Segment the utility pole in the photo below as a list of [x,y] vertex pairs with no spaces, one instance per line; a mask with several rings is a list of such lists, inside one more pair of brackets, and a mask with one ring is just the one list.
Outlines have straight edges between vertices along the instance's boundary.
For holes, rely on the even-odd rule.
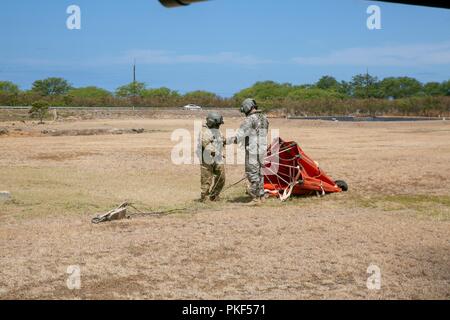
[[136,59],[134,59],[133,68],[133,85],[137,84],[136,83]]
[[133,111],[135,110],[135,106],[134,104],[137,94],[136,89],[137,91],[136,84],[136,59],[134,59],[133,64],[133,81],[132,85],[133,89]]
[[367,66],[366,71],[366,99],[369,98],[369,70]]

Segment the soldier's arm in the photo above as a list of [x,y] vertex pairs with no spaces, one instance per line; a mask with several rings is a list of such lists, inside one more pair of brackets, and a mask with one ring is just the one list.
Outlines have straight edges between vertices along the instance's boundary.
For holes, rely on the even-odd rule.
[[235,136],[228,139],[227,140],[226,144],[235,144],[243,142],[250,132],[251,131],[252,123],[251,117],[247,117],[241,125],[237,132]]
[[205,149],[208,145],[210,143],[210,139],[208,137],[207,131],[206,133],[205,130],[202,130],[200,140],[202,148],[203,149]]

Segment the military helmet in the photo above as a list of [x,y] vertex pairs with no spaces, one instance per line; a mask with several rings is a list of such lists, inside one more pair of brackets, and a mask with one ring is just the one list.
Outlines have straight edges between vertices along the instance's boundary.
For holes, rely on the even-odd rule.
[[257,109],[258,107],[258,106],[255,100],[250,98],[243,100],[243,102],[240,111],[245,114],[249,114],[252,109]]
[[210,128],[216,128],[220,127],[220,125],[224,124],[223,116],[217,112],[211,112],[207,115],[206,122],[207,126]]

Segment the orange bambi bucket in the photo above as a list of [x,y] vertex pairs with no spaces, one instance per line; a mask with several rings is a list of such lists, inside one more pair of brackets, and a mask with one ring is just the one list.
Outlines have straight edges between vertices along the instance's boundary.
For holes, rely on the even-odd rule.
[[296,142],[286,142],[278,137],[269,147],[265,161],[264,184],[265,190],[269,195],[279,197],[282,201],[286,200],[293,195],[306,195],[313,194],[322,195],[340,192],[349,190],[345,181],[339,180],[335,181],[319,168],[318,164],[309,157],[300,147]]

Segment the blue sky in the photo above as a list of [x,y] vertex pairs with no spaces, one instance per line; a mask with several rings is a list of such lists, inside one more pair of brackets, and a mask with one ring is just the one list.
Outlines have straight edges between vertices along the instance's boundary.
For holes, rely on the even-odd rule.
[[[95,85],[111,90],[130,81],[133,58],[137,59],[138,69],[137,78],[151,87],[166,86],[184,92],[200,89],[212,91],[226,97],[257,81],[270,80],[299,84],[316,82],[322,75],[333,75],[339,80],[350,80],[354,74],[363,73],[369,68],[369,72],[381,78],[389,76],[411,76],[423,81],[441,81],[450,79],[450,10],[400,5],[361,0],[216,0],[178,9],[166,9],[156,0],[70,0],[11,0],[3,1],[0,13],[0,80],[10,80],[20,85],[22,89],[29,89],[34,80],[52,76],[65,77],[75,86]],[[382,30],[367,30],[367,7],[372,4],[381,6]],[[81,30],[66,29],[67,7],[73,4],[81,6]]]

